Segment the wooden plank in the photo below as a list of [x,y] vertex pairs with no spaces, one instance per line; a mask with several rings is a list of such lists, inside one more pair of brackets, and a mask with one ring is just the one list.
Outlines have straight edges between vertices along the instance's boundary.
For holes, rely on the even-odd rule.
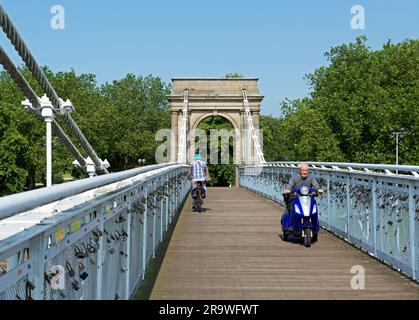
[[[419,285],[327,232],[323,231],[319,234],[319,241],[307,249],[300,243],[283,242],[279,237],[280,227],[280,217],[284,209],[275,203],[243,189],[237,188],[209,188],[204,207],[208,209],[201,214],[192,212],[190,200],[186,202],[176,227],[151,295],[151,299],[390,299],[419,299]],[[353,290],[350,285],[353,276],[350,272],[353,265],[362,265],[365,269],[365,290]]]

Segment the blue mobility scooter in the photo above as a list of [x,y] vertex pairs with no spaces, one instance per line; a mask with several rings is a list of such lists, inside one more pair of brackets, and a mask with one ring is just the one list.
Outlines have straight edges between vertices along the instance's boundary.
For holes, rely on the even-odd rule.
[[287,205],[287,210],[283,215],[281,219],[282,232],[281,236],[282,240],[287,241],[290,235],[296,237],[302,237],[304,240],[304,247],[310,247],[311,243],[318,241],[318,233],[320,228],[318,218],[318,207],[315,198],[318,194],[314,188],[309,188],[304,186],[300,189],[296,189],[292,190],[291,194],[284,195],[284,200]]

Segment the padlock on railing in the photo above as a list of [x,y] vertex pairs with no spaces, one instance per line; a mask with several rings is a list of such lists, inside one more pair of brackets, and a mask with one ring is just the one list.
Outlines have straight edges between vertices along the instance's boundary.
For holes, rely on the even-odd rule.
[[118,230],[115,230],[114,233],[116,240],[121,240],[119,239],[123,238],[121,234]]
[[66,294],[60,289],[57,290],[57,291],[61,298],[64,299],[66,298]]
[[71,282],[71,285],[74,290],[77,291],[80,289],[80,285],[78,281],[76,280],[75,280]]
[[116,218],[115,223],[119,224],[125,222],[126,220],[123,216],[122,214],[120,215]]
[[99,239],[101,236],[102,238],[103,232],[99,229],[97,228],[92,231],[93,235]]
[[84,267],[83,263],[79,262],[78,265],[79,273],[79,277],[81,280],[85,280],[88,276],[87,272],[85,270],[85,265]]
[[32,295],[32,290],[36,288],[35,284],[29,280],[27,280],[26,283],[26,300],[33,300]]
[[66,266],[67,272],[69,277],[72,278],[75,276],[75,272],[71,265],[72,264],[68,261],[66,261]]
[[90,237],[89,240],[89,244],[97,250],[99,250],[100,246],[98,241],[96,241],[96,238],[92,237]]
[[51,286],[51,280],[53,276],[52,275],[48,275],[45,271],[44,274],[44,280],[47,284]]
[[88,244],[87,245],[87,249],[89,253],[94,254],[98,251],[97,250],[96,247],[92,246],[94,245]]
[[84,242],[81,244],[82,250],[85,254],[86,257],[90,256],[89,255],[89,253],[85,243]]
[[130,237],[129,236],[126,231],[122,228],[121,233],[122,231],[122,235],[125,239],[124,240],[125,242],[126,238]]
[[87,252],[83,252],[78,246],[75,246],[74,249],[75,256],[79,259],[83,259],[87,257]]
[[111,242],[111,240],[109,238],[110,236],[107,230],[105,228],[104,231],[104,235],[105,233],[107,243],[110,244]]

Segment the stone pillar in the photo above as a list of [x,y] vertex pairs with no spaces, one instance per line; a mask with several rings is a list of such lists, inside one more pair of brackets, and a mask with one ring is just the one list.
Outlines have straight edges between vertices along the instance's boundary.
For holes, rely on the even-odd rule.
[[[182,134],[181,132],[182,128],[182,124],[183,112],[181,111],[179,111],[178,115],[178,119],[177,124],[178,122],[178,128],[177,133],[178,131],[177,144],[177,158],[180,151],[180,147],[181,143],[180,139],[182,138]],[[189,120],[186,125],[186,161],[188,161],[187,153],[188,151],[188,140],[189,124]]]
[[171,111],[171,130],[170,151],[170,161],[173,162],[177,162],[178,142],[178,111]]

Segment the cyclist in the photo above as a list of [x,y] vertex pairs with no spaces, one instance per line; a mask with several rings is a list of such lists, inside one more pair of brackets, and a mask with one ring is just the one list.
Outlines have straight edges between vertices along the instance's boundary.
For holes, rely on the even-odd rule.
[[201,180],[203,188],[201,196],[203,200],[206,196],[206,182],[205,184],[206,177],[208,173],[208,168],[206,164],[201,158],[200,152],[196,152],[194,158],[194,159],[191,163],[191,167],[189,168],[188,177],[192,180],[193,186],[192,193],[191,191],[192,201],[192,209],[196,209],[195,205],[196,201],[196,192],[197,182]]

